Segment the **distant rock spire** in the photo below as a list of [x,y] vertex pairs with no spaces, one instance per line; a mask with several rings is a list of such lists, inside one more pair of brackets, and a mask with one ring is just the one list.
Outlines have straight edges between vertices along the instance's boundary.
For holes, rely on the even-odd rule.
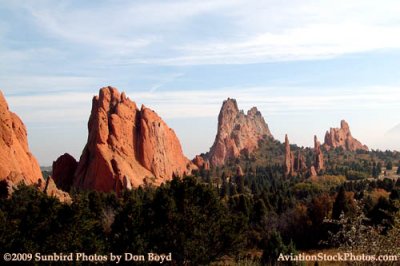
[[284,166],[285,176],[293,175],[294,173],[294,157],[292,152],[291,152],[289,140],[287,134],[285,136],[285,155]]
[[258,142],[265,137],[273,137],[263,117],[256,107],[251,108],[246,114],[242,111],[239,110],[236,100],[229,98],[223,102],[218,118],[218,128],[215,140],[207,156],[212,166],[220,166],[225,164],[228,159],[237,158],[241,152],[253,152],[258,146]]
[[362,150],[367,151],[369,150],[367,146],[362,144],[362,143],[353,137],[350,131],[350,128],[348,124],[345,120],[342,120],[340,128],[330,128],[330,130],[326,132],[323,146],[328,150],[336,148],[341,146],[344,150],[351,151]]
[[314,166],[316,171],[319,172],[319,171],[324,169],[324,160],[323,153],[321,149],[321,145],[317,138],[317,136],[314,136],[314,151],[315,155]]

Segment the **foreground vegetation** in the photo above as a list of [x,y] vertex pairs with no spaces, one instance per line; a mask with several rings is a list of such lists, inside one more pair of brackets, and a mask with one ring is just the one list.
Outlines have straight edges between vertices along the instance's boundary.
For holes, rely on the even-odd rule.
[[377,245],[374,252],[378,252],[383,244],[393,246],[400,238],[390,237],[395,232],[399,232],[398,204],[400,192],[400,181],[387,180],[380,182],[342,182],[343,178],[335,176],[325,176],[316,181],[284,180],[275,175],[280,173],[268,168],[259,170],[257,175],[231,178],[218,187],[199,181],[199,177],[176,178],[158,188],[148,187],[125,192],[119,198],[114,194],[105,194],[97,192],[74,192],[72,204],[64,204],[31,187],[21,186],[8,198],[2,198],[0,204],[0,252],[40,252],[44,254],[55,252],[84,252],[90,254],[99,254],[133,252],[144,255],[148,252],[167,253],[172,252],[175,264],[204,265],[228,257],[237,260],[252,260],[249,250],[261,250],[262,258],[253,258],[257,262],[274,263],[279,253],[295,254],[298,249],[338,248],[351,246],[361,249],[365,243],[358,243],[354,236],[346,236],[347,229],[352,223],[360,225],[359,217],[365,217],[361,223],[365,232],[369,232],[371,228],[381,228],[372,237],[382,236],[382,243]]
[[[250,156],[244,155],[223,167],[197,173],[193,176],[174,179],[158,187],[146,186],[123,192],[120,196],[92,191],[71,191],[72,203],[66,204],[46,195],[35,188],[22,185],[8,198],[0,187],[0,253],[11,252],[39,252],[43,254],[84,252],[88,254],[128,253],[143,254],[154,252],[161,254],[172,253],[173,265],[201,265],[234,262],[248,265],[275,264],[279,254],[295,254],[300,251],[339,250],[370,254],[400,254],[400,218],[399,214],[400,188],[398,165],[399,154],[379,151],[353,153],[337,150],[326,152],[326,169],[316,177],[311,178],[305,173],[287,177],[283,175],[282,157],[284,150],[278,141],[261,144],[260,152]],[[312,150],[292,146],[293,150],[300,149],[306,158],[308,166],[312,161]],[[235,171],[239,165],[244,171]]]

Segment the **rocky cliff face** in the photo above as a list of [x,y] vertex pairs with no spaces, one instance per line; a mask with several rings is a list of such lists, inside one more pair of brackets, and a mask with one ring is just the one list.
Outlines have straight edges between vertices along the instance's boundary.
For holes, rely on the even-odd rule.
[[7,193],[11,194],[16,186],[21,183],[25,183],[27,185],[32,185],[49,195],[57,197],[62,201],[69,202],[70,198],[68,194],[63,192],[56,188],[54,184],[50,178],[46,181],[43,179],[39,164],[35,158],[31,153],[29,149],[27,137],[27,131],[25,125],[17,115],[10,111],[7,103],[1,91],[0,92],[0,181],[5,182]]
[[27,133],[25,126],[17,115],[10,111],[7,103],[1,91],[0,92],[0,180],[6,180],[11,185],[15,185],[21,182],[29,185],[38,183],[42,178],[41,170],[37,161],[30,151],[28,146]]
[[330,128],[330,130],[326,132],[325,137],[325,142],[323,146],[328,150],[332,148],[342,147],[345,150],[350,151],[363,150],[367,151],[369,150],[367,146],[362,144],[362,143],[353,137],[352,137],[348,123],[344,120],[342,120],[341,123],[341,127],[339,128]]
[[120,94],[116,88],[106,87],[99,90],[99,95],[93,98],[91,114],[88,125],[89,132],[87,144],[83,151],[76,170],[73,185],[79,188],[103,191],[114,191],[119,192],[123,187],[128,189],[141,185],[145,182],[159,184],[172,178],[173,174],[182,175],[189,172],[195,167],[183,154],[179,140],[175,134],[155,112],[143,106],[139,110],[133,101],[126,97],[124,93]]
[[258,147],[258,141],[265,137],[273,137],[261,114],[256,107],[251,108],[246,114],[238,109],[236,100],[228,98],[223,104],[218,117],[218,131],[213,146],[212,146],[208,155],[208,158],[212,166],[219,166],[224,164],[229,159],[238,157],[241,152],[251,152]]

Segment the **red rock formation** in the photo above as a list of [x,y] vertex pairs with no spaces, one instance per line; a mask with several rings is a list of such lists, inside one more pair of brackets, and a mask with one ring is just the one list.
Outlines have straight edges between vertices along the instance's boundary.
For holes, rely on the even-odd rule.
[[52,178],[59,189],[61,189],[68,192],[73,184],[73,180],[75,172],[77,168],[78,164],[74,157],[73,157],[67,153],[63,154],[65,155],[60,156],[57,160],[53,162],[52,169]]
[[239,111],[236,100],[228,98],[223,104],[218,117],[218,131],[213,146],[212,146],[208,155],[208,158],[212,166],[221,166],[229,159],[238,157],[241,152],[248,152],[250,153],[258,147],[258,141],[266,137],[272,137],[267,125],[264,120],[261,114],[256,107],[251,108],[245,115],[243,111]]
[[1,91],[0,92],[0,180],[6,180],[9,185],[15,185],[21,182],[23,182],[28,185],[37,183],[40,180],[42,180],[42,174],[38,162],[29,150],[27,136],[27,132],[25,126],[18,116],[10,111],[7,103]]
[[367,146],[362,144],[361,142],[356,139],[352,137],[348,123],[344,120],[342,120],[341,123],[341,127],[339,128],[330,128],[330,131],[327,131],[325,135],[325,140],[324,147],[328,150],[332,148],[341,147],[345,150],[350,151],[363,150],[367,151],[369,150]]
[[312,177],[316,177],[318,175],[316,170],[314,166],[311,166],[310,171],[310,176]]
[[317,138],[317,136],[314,136],[314,147],[315,159],[314,163],[315,171],[318,172],[324,169],[324,162],[323,153],[321,149],[321,145]]
[[288,137],[289,136],[285,135],[285,155],[284,164],[285,176],[293,176],[299,173],[303,173],[307,171],[308,170],[306,164],[304,156],[302,155],[300,150],[297,151],[296,155],[291,150],[289,142]]
[[196,155],[194,159],[192,161],[199,169],[210,170],[210,166],[209,161],[205,159],[201,156],[200,155]]
[[69,203],[72,201],[70,195],[66,192],[59,189],[56,185],[52,177],[50,176],[49,176],[44,185],[42,182],[40,182],[39,187],[43,192],[50,196],[56,197],[57,198],[62,202]]
[[27,133],[25,126],[18,116],[10,111],[7,103],[1,91],[0,92],[0,179],[1,183],[6,185],[6,192],[9,196],[14,190],[18,184],[22,183],[35,186],[39,190],[44,191],[49,195],[57,197],[62,201],[69,201],[70,199],[69,195],[52,186],[49,190],[45,190],[46,186],[46,181],[43,179],[39,164],[35,158],[31,153],[28,146]]
[[300,150],[298,150],[294,161],[294,171],[297,172],[306,172],[308,170],[307,167],[305,159],[303,155],[302,155]]
[[99,95],[93,98],[92,110],[88,125],[89,134],[87,144],[81,156],[75,175],[74,186],[85,189],[93,189],[101,191],[114,191],[119,192],[123,187],[128,189],[141,185],[145,182],[159,184],[172,178],[173,174],[182,175],[191,171],[195,166],[183,155],[180,143],[173,130],[169,128],[155,112],[143,106],[140,111],[134,102],[127,98],[124,93],[120,94],[116,88],[106,87],[101,89]]
[[143,106],[142,106],[140,114],[140,120],[141,124],[138,141],[139,155],[139,160],[144,167],[152,172],[157,178],[166,179],[170,179],[173,174],[182,176],[185,173],[189,173],[192,166],[192,164],[184,155],[179,141],[173,130],[169,128],[163,120],[153,111]]
[[243,177],[244,175],[244,173],[240,165],[239,164],[236,168],[236,176],[239,177]]
[[285,176],[293,175],[294,173],[294,155],[291,151],[289,142],[287,134],[285,136],[285,153],[284,166]]

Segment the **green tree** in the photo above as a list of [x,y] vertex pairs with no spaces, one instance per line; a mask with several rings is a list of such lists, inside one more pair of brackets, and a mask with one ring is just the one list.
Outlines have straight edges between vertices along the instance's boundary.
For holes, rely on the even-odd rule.
[[351,210],[351,206],[350,205],[349,200],[346,196],[344,187],[342,186],[341,186],[337,195],[335,201],[333,205],[332,214],[332,218],[335,219],[339,219],[340,216],[342,212],[345,214],[349,212]]
[[179,264],[186,262],[196,265],[209,263],[224,255],[234,253],[243,242],[242,235],[246,227],[243,223],[243,220],[233,215],[230,215],[227,208],[223,205],[218,196],[213,189],[208,186],[200,184],[193,177],[187,177],[182,180],[174,179],[168,184],[157,189],[151,207],[147,212],[151,214],[144,223],[149,224],[149,236],[151,247],[161,253],[173,252],[174,260]]
[[388,170],[392,170],[393,169],[393,165],[392,161],[388,161],[386,164],[386,169]]
[[381,174],[382,170],[382,163],[380,162],[378,162],[376,168],[376,169],[378,176]]
[[280,255],[281,254],[285,255],[296,254],[296,250],[292,241],[287,245],[285,245],[279,232],[275,231],[272,231],[270,235],[267,239],[264,240],[264,245],[262,257],[262,260],[264,264],[272,265],[276,265],[278,262],[277,260]]

